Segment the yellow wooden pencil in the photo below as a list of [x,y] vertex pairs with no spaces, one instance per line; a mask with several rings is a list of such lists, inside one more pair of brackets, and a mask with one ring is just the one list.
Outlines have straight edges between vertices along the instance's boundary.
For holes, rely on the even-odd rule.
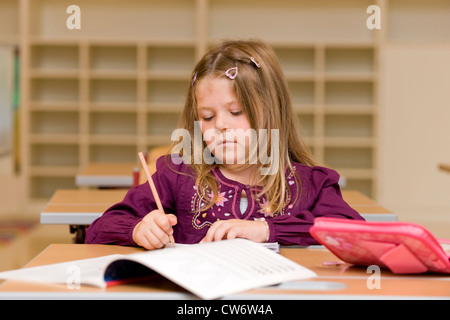
[[[155,200],[158,208],[160,211],[164,212],[163,206],[162,205],[157,191],[149,171],[148,168],[146,161],[142,152],[139,152],[138,155],[139,157],[145,173],[147,177],[148,182]],[[170,241],[173,246],[175,246],[175,242],[173,236],[174,235],[170,235]]]

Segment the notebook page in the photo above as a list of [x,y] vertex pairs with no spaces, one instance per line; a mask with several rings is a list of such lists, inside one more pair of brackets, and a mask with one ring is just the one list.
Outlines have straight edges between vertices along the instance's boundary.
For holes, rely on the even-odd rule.
[[[266,248],[271,250],[275,252],[279,252],[280,250],[280,244],[277,242],[269,242],[265,243],[257,243],[258,245]],[[194,244],[186,244],[174,243],[175,247],[181,247],[187,246],[191,246]],[[169,248],[173,248],[174,246],[171,244],[173,243],[169,243],[164,247]]]
[[251,241],[240,239],[236,239],[209,243],[158,250],[151,253],[140,253],[127,256],[134,260],[145,264],[174,282],[204,299],[214,299],[225,295],[263,286],[271,285],[286,281],[316,277],[315,273]]
[[103,276],[105,266],[111,262],[125,256],[116,254],[96,258],[86,259],[40,266],[0,272],[0,279],[5,279],[21,281],[26,281],[44,283],[65,284],[69,285],[86,284],[101,287],[105,287]]

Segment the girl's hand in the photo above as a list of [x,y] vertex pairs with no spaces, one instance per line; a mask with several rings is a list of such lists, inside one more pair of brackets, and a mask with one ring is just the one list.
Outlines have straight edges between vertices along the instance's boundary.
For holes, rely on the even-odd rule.
[[138,245],[150,250],[160,248],[169,243],[171,238],[169,236],[173,234],[173,230],[172,226],[176,225],[177,219],[175,215],[171,214],[166,214],[159,210],[153,210],[144,217],[135,227],[132,235],[133,239]]
[[218,241],[225,239],[245,238],[257,242],[265,242],[268,238],[268,232],[267,222],[258,220],[251,221],[253,220],[229,219],[231,220],[222,220],[218,221],[211,225],[206,235],[199,243],[207,242]]

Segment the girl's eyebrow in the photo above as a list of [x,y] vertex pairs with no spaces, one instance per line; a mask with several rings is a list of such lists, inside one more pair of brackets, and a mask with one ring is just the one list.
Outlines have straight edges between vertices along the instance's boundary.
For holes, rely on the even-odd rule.
[[[213,110],[216,108],[205,106],[198,106],[198,109],[201,110]],[[228,107],[234,104],[237,104],[237,101],[236,100],[232,100],[224,104],[225,107]]]
[[202,106],[199,106],[198,109],[201,110],[210,110],[214,108]]

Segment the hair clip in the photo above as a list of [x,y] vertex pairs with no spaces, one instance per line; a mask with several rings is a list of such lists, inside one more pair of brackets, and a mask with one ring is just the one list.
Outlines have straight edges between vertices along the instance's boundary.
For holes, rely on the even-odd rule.
[[235,67],[229,68],[225,73],[225,74],[228,78],[232,80],[235,79],[238,74],[238,68],[237,66]]
[[193,86],[197,78],[197,73],[196,71],[193,77],[193,79],[191,85],[192,86]]
[[256,60],[252,57],[250,57],[250,60],[254,63],[257,68],[260,68],[260,64],[256,62]]

